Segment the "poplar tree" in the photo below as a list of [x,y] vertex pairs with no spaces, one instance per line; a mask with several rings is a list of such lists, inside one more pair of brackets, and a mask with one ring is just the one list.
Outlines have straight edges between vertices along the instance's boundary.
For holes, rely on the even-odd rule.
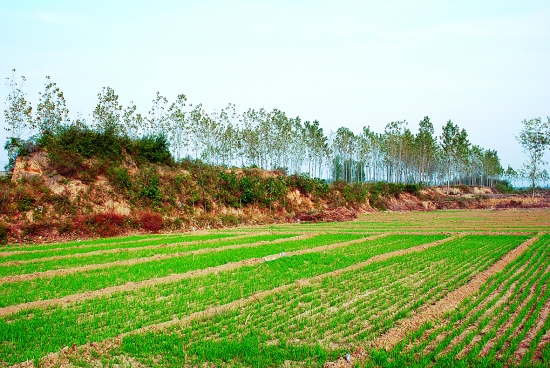
[[521,170],[523,176],[527,178],[531,181],[532,197],[535,195],[535,186],[538,180],[542,179],[545,174],[545,170],[541,169],[546,162],[543,159],[546,149],[550,147],[550,118],[548,118],[548,122],[543,121],[540,117],[522,121],[522,128],[519,135],[515,137],[521,145],[524,151],[527,155],[527,162],[525,162]]

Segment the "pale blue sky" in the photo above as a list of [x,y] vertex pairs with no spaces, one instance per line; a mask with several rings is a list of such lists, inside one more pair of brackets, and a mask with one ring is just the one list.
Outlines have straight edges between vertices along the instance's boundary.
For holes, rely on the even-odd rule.
[[[157,90],[173,101],[177,94],[184,92],[192,103],[202,103],[209,112],[234,102],[241,113],[248,108],[277,108],[305,120],[317,119],[326,130],[346,126],[356,132],[368,124],[379,133],[389,121],[407,120],[413,132],[425,114],[431,117],[438,135],[448,118],[468,131],[472,143],[499,151],[503,166],[520,167],[525,158],[514,137],[523,119],[550,114],[550,1],[545,1],[297,1],[53,1],[0,0],[0,70],[3,77],[9,76],[12,67],[27,77],[26,92],[35,106],[46,75],[50,75],[65,93],[72,116],[78,111],[88,115],[95,106],[97,93],[105,86],[112,86],[124,104],[133,99],[141,112],[147,113]],[[6,88],[0,88],[0,100],[5,102]],[[0,139],[4,141],[5,133],[2,128]],[[0,161],[7,160],[2,150]]]

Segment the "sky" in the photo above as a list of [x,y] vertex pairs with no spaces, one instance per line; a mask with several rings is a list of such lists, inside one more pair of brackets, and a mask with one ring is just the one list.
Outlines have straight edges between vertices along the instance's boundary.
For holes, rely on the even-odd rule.
[[[143,114],[148,112],[157,91],[172,101],[182,92],[193,104],[202,103],[207,111],[219,110],[233,102],[241,113],[250,108],[278,109],[303,120],[318,120],[326,132],[344,126],[358,133],[365,125],[380,133],[390,121],[406,120],[414,133],[423,116],[429,116],[438,135],[448,119],[468,131],[470,141],[487,149],[497,149],[503,167],[520,168],[526,157],[516,139],[524,119],[550,116],[550,1],[469,1],[397,1],[385,0],[367,1],[351,0],[329,1],[166,1],[56,1],[0,0],[0,76],[9,77],[13,68],[27,79],[24,90],[35,107],[48,74],[64,93],[72,116],[81,113],[86,118],[93,110],[102,87],[111,86],[125,106],[132,100]],[[6,101],[7,88],[0,85],[0,101]],[[7,161],[6,152],[1,151],[0,163]],[[5,142],[6,132],[1,128],[0,141]],[[2,113],[0,125],[6,126]]]

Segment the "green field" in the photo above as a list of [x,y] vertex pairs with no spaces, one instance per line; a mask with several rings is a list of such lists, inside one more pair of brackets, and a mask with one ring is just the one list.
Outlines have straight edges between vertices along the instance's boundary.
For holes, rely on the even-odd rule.
[[550,210],[494,211],[490,210],[366,214],[354,222],[272,225],[215,230],[186,234],[144,235],[66,243],[4,246],[0,251],[0,366],[118,366],[251,366],[255,367],[288,366],[502,366],[550,366]]

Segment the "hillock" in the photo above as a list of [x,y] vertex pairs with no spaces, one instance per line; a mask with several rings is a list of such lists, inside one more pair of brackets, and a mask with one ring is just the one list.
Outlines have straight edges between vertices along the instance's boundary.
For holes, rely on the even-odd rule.
[[[104,237],[136,232],[194,231],[199,229],[272,223],[351,220],[360,212],[383,210],[429,210],[441,208],[467,208],[505,205],[511,203],[509,198],[485,198],[494,192],[488,188],[452,187],[450,194],[440,187],[424,188],[421,184],[377,183],[347,183],[343,181],[328,182],[303,174],[288,175],[282,171],[272,171],[255,168],[232,168],[205,164],[201,160],[185,159],[177,161],[171,156],[166,138],[162,135],[153,135],[135,139],[72,125],[61,129],[54,134],[44,134],[32,144],[20,145],[13,173],[0,181],[0,240],[7,242],[47,241],[93,237]],[[513,199],[515,207],[524,205],[525,200]]]

